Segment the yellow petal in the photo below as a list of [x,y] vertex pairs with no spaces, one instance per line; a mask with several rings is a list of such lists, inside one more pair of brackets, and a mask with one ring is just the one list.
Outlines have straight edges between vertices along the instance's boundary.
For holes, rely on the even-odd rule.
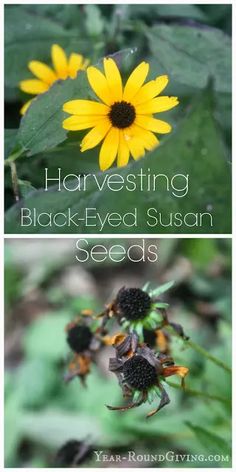
[[99,121],[103,120],[103,117],[96,117],[96,118],[89,116],[80,116],[74,115],[65,119],[62,124],[63,128],[67,130],[74,131],[82,130],[84,129],[91,128],[96,125]]
[[100,169],[103,171],[107,170],[113,163],[115,160],[118,151],[119,139],[119,129],[117,128],[112,127],[106,136],[102,144],[100,151],[99,157],[99,161]]
[[150,150],[154,149],[159,143],[159,142],[155,135],[150,131],[133,124],[132,127],[132,135],[141,142],[145,149]]
[[105,103],[108,105],[111,105],[113,101],[112,99],[112,95],[109,88],[108,83],[104,75],[97,68],[90,66],[87,70],[87,76],[91,87],[99,98]]
[[120,167],[125,166],[128,164],[129,158],[129,154],[130,154],[128,146],[124,138],[124,134],[123,130],[120,130],[119,133],[120,134],[119,139],[118,155],[117,160],[117,166]]
[[73,53],[71,53],[68,63],[68,69],[70,78],[74,79],[77,75],[78,71],[82,68],[83,60],[83,56],[79,54]]
[[147,115],[137,115],[134,123],[143,128],[157,133],[164,134],[171,132],[172,128],[171,125],[164,121],[156,119]]
[[80,115],[108,115],[109,111],[109,108],[105,105],[104,104],[93,101],[87,100],[73,100],[66,102],[63,106],[63,111],[64,111],[71,114]]
[[127,81],[124,89],[123,100],[130,102],[135,95],[143,84],[148,74],[149,70],[149,64],[144,62],[143,62],[137,66],[131,74]]
[[142,141],[145,148],[146,149],[149,151],[153,150],[153,149],[159,145],[159,141],[156,136],[152,132],[147,130],[143,130],[144,129],[140,128],[142,131],[140,133],[140,138]]
[[62,79],[66,79],[68,76],[68,64],[66,55],[64,51],[59,45],[55,44],[54,44],[51,49],[51,53],[53,65],[54,67],[58,78]]
[[155,79],[156,89],[156,95],[159,95],[164,89],[167,85],[169,81],[169,77],[166,75],[162,75],[164,76],[160,76]]
[[144,103],[136,106],[136,110],[137,114],[149,114],[163,112],[171,109],[179,104],[178,98],[176,97],[170,97],[164,96],[162,97],[158,97]]
[[135,138],[131,138],[131,139],[127,141],[127,144],[130,152],[132,156],[135,160],[137,160],[141,158],[145,155],[145,150],[142,144],[139,139]]
[[136,105],[143,103],[150,100],[155,97],[161,93],[168,83],[169,80],[167,75],[162,75],[164,76],[157,77],[156,80],[151,81],[142,86],[134,97],[132,101],[133,104]]
[[[144,155],[144,149],[147,149],[149,151],[154,149],[159,143],[159,142],[155,135],[151,132],[134,124],[129,128],[129,129],[125,131],[125,136],[127,140],[127,143],[130,149],[131,154],[133,155],[134,159],[136,159]],[[137,150],[138,155],[132,154]],[[133,146],[133,153],[131,150],[130,145]]]
[[103,138],[104,138],[111,127],[111,122],[107,119],[102,119],[92,130],[88,132],[82,141],[81,146],[81,152],[83,152],[94,147],[100,143]]
[[122,81],[120,73],[115,61],[113,59],[109,58],[104,58],[104,66],[105,74],[112,97],[113,101],[121,101],[122,99]]
[[20,82],[19,86],[22,91],[30,94],[37,95],[43,93],[49,89],[49,85],[39,80],[35,79],[28,79]]
[[49,85],[53,83],[57,80],[57,76],[51,68],[45,64],[39,61],[30,61],[28,65],[28,66],[30,70],[36,77]]
[[32,99],[28,101],[21,107],[20,112],[21,115],[24,115],[28,109],[34,99]]
[[126,143],[133,158],[136,160],[144,156],[145,152],[144,146],[137,133],[136,129],[133,124],[123,132],[124,139]]

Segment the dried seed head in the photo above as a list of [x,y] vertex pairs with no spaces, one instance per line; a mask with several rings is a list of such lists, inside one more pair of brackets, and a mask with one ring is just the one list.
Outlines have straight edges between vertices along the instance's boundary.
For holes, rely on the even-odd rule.
[[89,328],[89,327],[81,325],[76,325],[69,329],[69,330],[67,334],[67,341],[70,347],[74,352],[79,353],[83,352],[88,349],[89,349],[91,340],[92,338],[92,333]]
[[125,381],[133,388],[139,390],[145,390],[152,386],[156,384],[157,374],[154,366],[152,366],[143,356],[137,355],[132,357],[125,362],[123,366],[123,372]]
[[142,319],[147,315],[151,307],[151,299],[149,295],[141,289],[137,288],[122,288],[118,293],[116,300],[116,307],[118,312],[120,316],[125,318],[130,321]]

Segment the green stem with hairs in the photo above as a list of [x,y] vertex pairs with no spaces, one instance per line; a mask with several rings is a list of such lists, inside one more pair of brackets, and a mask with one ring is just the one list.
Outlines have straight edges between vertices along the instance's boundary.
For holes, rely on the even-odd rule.
[[[205,349],[195,342],[190,339],[184,341],[184,346],[186,347],[188,346],[195,350],[195,351],[199,353],[212,362],[219,367],[220,367],[230,374],[232,373],[232,369],[226,364],[221,360],[217,358],[210,353]],[[172,328],[174,327],[169,326],[169,330],[167,326],[167,328],[170,333],[175,336],[179,338],[180,338],[179,334]]]
[[210,400],[213,400],[228,404],[229,402],[230,401],[226,398],[219,396],[192,389],[186,387],[182,388],[180,384],[173,382],[169,381],[165,381],[168,385],[172,387],[178,389],[182,389],[184,393],[185,392],[191,395],[196,396],[200,396]]
[[191,347],[193,349],[201,354],[209,360],[218,366],[222,368],[227,372],[231,374],[232,371],[231,368],[222,361],[211,354],[206,350],[193,341],[192,340],[188,340],[187,342],[186,340],[186,345]]

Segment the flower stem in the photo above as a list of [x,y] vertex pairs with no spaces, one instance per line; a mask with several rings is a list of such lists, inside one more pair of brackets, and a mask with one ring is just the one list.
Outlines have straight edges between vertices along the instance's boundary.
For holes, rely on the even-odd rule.
[[186,345],[190,346],[193,349],[201,354],[209,360],[214,363],[218,366],[222,368],[227,372],[231,374],[231,368],[222,361],[211,354],[206,350],[193,341],[192,340],[188,340],[187,342],[186,340]]
[[210,400],[214,400],[219,401],[223,403],[229,403],[229,400],[226,398],[219,396],[215,395],[192,389],[190,389],[186,387],[182,389],[181,385],[177,383],[169,381],[166,381],[166,383],[170,386],[174,388],[181,389],[185,392],[191,395],[196,396],[200,396]]
[[11,170],[11,174],[13,190],[14,195],[16,202],[18,202],[20,198],[19,193],[19,187],[18,180],[17,171],[16,167],[15,162],[11,162],[10,166]]
[[[189,346],[190,347],[218,366],[219,367],[223,368],[224,370],[230,374],[232,373],[232,369],[226,364],[222,361],[211,354],[208,351],[198,344],[190,339],[184,341],[184,345],[185,347]],[[173,335],[179,338],[181,337],[179,335],[171,326],[169,330],[172,335]]]
[[15,161],[18,158],[24,153],[24,150],[21,148],[16,151],[12,152],[12,154],[10,154],[4,162],[4,165],[11,165],[11,163]]

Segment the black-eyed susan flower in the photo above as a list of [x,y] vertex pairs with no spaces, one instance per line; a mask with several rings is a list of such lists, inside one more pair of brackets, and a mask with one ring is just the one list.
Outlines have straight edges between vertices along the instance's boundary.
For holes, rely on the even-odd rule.
[[169,305],[159,299],[159,295],[167,291],[173,284],[172,282],[162,285],[155,289],[149,289],[149,284],[146,284],[142,289],[138,288],[128,288],[124,287],[120,289],[115,299],[112,303],[108,305],[106,309],[100,316],[104,316],[104,324],[110,318],[115,317],[116,319],[125,330],[136,333],[142,341],[144,329],[154,331],[161,328],[166,325],[171,325],[168,320],[166,310]]
[[150,151],[160,143],[154,133],[163,134],[171,132],[171,126],[164,121],[157,119],[152,115],[169,110],[179,104],[177,97],[159,96],[167,85],[169,80],[167,75],[160,76],[155,79],[144,84],[149,71],[149,64],[144,61],[133,70],[124,87],[120,73],[115,61],[111,58],[104,58],[104,73],[95,67],[91,66],[87,68],[87,76],[91,87],[100,101],[84,100],[80,99],[70,101],[64,104],[63,110],[72,115],[63,121],[63,128],[70,131],[77,131],[92,128],[84,137],[81,144],[81,151],[83,152],[96,146],[102,141],[99,157],[99,164],[102,171],[107,170],[114,162],[116,158],[118,167],[127,165],[130,155],[136,160],[144,156],[145,150]]
[[169,403],[170,399],[161,382],[167,377],[173,375],[179,375],[182,379],[182,386],[185,377],[189,371],[188,367],[174,365],[174,362],[172,358],[163,354],[158,355],[146,345],[137,343],[137,338],[133,338],[134,335],[129,335],[115,345],[116,351],[116,357],[110,359],[109,370],[115,373],[121,386],[124,398],[128,398],[131,400],[127,405],[115,407],[108,405],[106,406],[111,410],[125,411],[139,406],[147,401],[151,404],[155,399],[160,397],[160,401],[157,408],[148,413],[147,417],[152,416]]
[[65,376],[65,381],[69,381],[76,377],[78,377],[84,382],[87,375],[90,371],[91,363],[94,359],[94,353],[99,349],[101,342],[99,337],[96,332],[93,326],[92,319],[89,317],[85,317],[81,315],[73,321],[67,325],[65,329],[67,334],[67,343],[69,347],[73,353],[73,357],[69,363],[67,372]]
[[[75,53],[71,53],[69,57],[67,57],[65,51],[58,44],[53,44],[51,50],[52,67],[51,67],[44,63],[36,60],[33,60],[28,63],[28,68],[36,78],[28,79],[21,81],[19,84],[20,89],[24,92],[35,96],[45,92],[59,79],[64,80],[68,78],[74,79],[76,77],[79,70],[85,70],[89,62],[89,61],[80,54]],[[21,114],[24,114],[30,105],[33,99],[31,99],[24,104],[20,111]]]

